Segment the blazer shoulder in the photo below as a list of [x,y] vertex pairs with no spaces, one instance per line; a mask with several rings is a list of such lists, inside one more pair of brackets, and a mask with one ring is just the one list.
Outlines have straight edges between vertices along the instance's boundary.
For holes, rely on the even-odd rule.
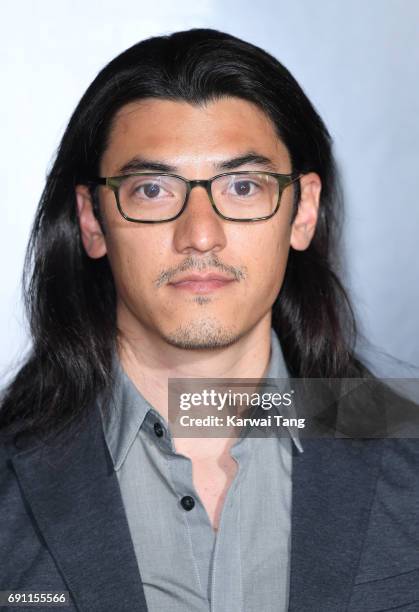
[[11,458],[17,450],[15,445],[15,441],[14,434],[7,430],[3,429],[4,430],[0,430],[0,465],[3,465],[7,460]]
[[[389,381],[373,378],[351,380],[344,388],[338,401],[337,418],[337,430],[355,438],[382,438],[389,439],[396,438],[400,440],[411,438],[419,440],[419,404],[409,397],[410,388],[407,382],[405,386],[402,381],[398,381],[400,389],[393,387]],[[399,444],[400,449],[407,445]]]
[[20,438],[18,434],[18,429],[15,427],[10,427],[8,428],[4,428],[0,430],[0,463],[6,462],[14,457],[18,453],[35,447],[41,444],[40,440],[34,436],[27,436],[24,438]]

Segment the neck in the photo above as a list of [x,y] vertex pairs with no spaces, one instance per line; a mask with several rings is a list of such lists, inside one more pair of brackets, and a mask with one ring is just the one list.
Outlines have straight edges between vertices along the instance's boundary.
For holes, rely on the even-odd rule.
[[119,324],[120,333],[118,345],[119,359],[124,370],[145,399],[167,420],[168,378],[262,378],[269,364],[271,337],[271,312],[263,319],[229,346],[214,349],[198,350],[187,350],[170,345],[160,336],[146,328],[136,325],[134,329]]

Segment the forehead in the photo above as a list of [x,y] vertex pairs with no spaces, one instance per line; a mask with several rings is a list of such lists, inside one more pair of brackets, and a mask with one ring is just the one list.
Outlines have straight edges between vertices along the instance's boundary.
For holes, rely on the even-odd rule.
[[148,99],[132,102],[122,107],[116,114],[111,124],[107,147],[102,158],[101,166],[103,171],[110,173],[129,158],[139,154],[168,161],[179,168],[190,163],[215,163],[249,150],[253,150],[272,159],[282,167],[277,171],[288,171],[289,161],[288,151],[278,136],[274,125],[266,113],[254,104],[243,99],[231,97],[224,97],[217,100],[208,102],[204,105],[196,105],[183,101]]

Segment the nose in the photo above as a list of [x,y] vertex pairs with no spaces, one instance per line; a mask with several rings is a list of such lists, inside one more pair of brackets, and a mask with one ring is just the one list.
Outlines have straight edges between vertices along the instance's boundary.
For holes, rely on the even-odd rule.
[[226,245],[225,226],[227,222],[217,215],[213,208],[207,192],[204,186],[199,184],[195,184],[189,193],[189,197],[185,209],[178,219],[173,222],[175,224],[174,237],[174,246],[177,252],[184,254],[202,253],[209,252],[220,252]]

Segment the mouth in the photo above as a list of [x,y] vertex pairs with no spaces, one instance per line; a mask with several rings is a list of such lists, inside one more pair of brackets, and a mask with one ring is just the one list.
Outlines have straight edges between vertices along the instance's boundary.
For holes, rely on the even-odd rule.
[[174,289],[180,291],[187,291],[200,294],[213,292],[223,288],[233,283],[236,279],[217,273],[211,273],[209,274],[191,274],[183,276],[172,282],[168,283],[169,286]]

